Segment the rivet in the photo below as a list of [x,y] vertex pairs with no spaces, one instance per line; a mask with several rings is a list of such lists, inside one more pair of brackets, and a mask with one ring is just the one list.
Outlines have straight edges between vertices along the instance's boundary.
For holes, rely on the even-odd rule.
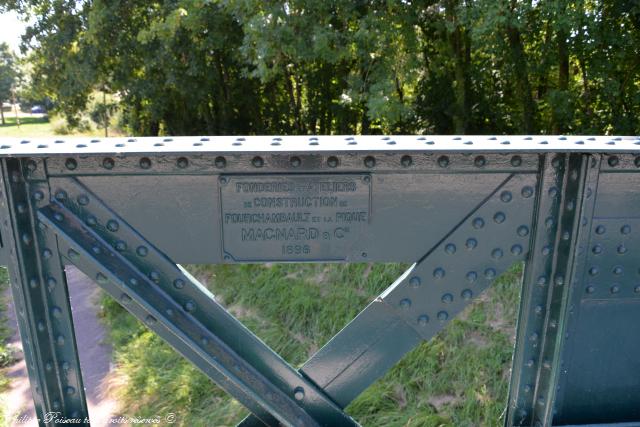
[[156,271],[152,271],[148,273],[149,277],[153,282],[158,283],[160,280],[160,276],[158,272]]
[[503,254],[503,251],[499,248],[497,248],[492,251],[491,255],[494,259],[498,259],[502,258]]
[[484,221],[482,218],[478,217],[474,219],[472,223],[473,227],[477,229],[481,229],[484,225]]
[[560,275],[559,275],[555,277],[554,281],[555,285],[560,286],[564,285],[564,277]]
[[410,308],[411,306],[411,300],[407,298],[405,298],[401,300],[399,304],[401,308],[406,309]]
[[517,233],[518,235],[523,237],[528,235],[529,233],[529,229],[527,226],[523,225],[522,224],[519,228],[518,226]]
[[185,311],[192,313],[193,312],[196,310],[196,304],[192,301],[187,301],[184,305],[184,306]]
[[456,251],[456,246],[452,243],[450,243],[445,246],[445,252],[449,254],[454,254]]
[[619,285],[615,284],[611,286],[610,291],[613,294],[619,293],[620,289]]
[[504,222],[506,218],[505,214],[502,212],[498,212],[494,215],[493,219],[495,223],[500,224]]
[[439,267],[439,268],[434,269],[433,274],[434,278],[439,279],[441,279],[445,277],[445,271],[444,269]]
[[106,226],[109,231],[114,232],[118,231],[119,227],[119,223],[115,220],[112,219],[107,222]]
[[300,164],[302,163],[300,157],[296,156],[294,156],[290,158],[290,165],[295,168],[296,168],[302,165]]
[[512,246],[510,252],[514,255],[520,255],[523,251],[522,245],[516,244]]
[[77,199],[79,204],[83,206],[87,205],[89,204],[89,200],[88,196],[84,195],[79,195]]
[[539,337],[538,333],[535,332],[531,334],[529,338],[530,341],[533,342],[537,341]]
[[465,300],[469,300],[472,298],[473,294],[473,293],[470,289],[466,289],[461,292],[461,297]]
[[259,156],[255,156],[252,160],[252,165],[257,168],[261,168],[264,164],[264,160]]
[[548,230],[549,229],[553,227],[555,223],[554,219],[551,217],[547,217],[545,220],[545,226]]
[[135,278],[130,278],[129,281],[130,285],[134,286],[138,285],[138,280]]
[[51,277],[48,277],[46,283],[47,281],[47,288],[49,291],[53,291],[55,288],[57,284],[57,282],[55,278]]
[[37,327],[38,331],[42,332],[46,329],[45,324],[43,321],[38,321],[37,323]]
[[453,302],[453,295],[452,295],[448,293],[442,296],[441,301],[444,303],[449,303]]
[[301,401],[304,399],[305,395],[304,389],[301,387],[297,387],[294,391],[294,397],[297,401]]
[[438,320],[442,321],[446,321],[447,320],[449,316],[447,312],[445,311],[439,311],[437,315]]
[[35,278],[31,278],[29,281],[29,286],[33,289],[37,288],[39,285],[39,281]]
[[180,279],[175,279],[173,283],[174,287],[177,289],[181,289],[183,288],[185,284],[184,280]]
[[45,259],[47,259],[51,257],[52,255],[52,251],[46,248],[42,250],[42,257]]
[[489,268],[485,270],[484,274],[486,279],[493,279],[496,275],[496,270],[492,268]]
[[215,158],[214,163],[217,169],[222,169],[226,167],[226,161],[225,157],[221,156],[219,156]]
[[16,206],[18,212],[22,214],[23,214],[27,212],[27,205],[24,203],[18,203]]
[[524,186],[521,191],[521,195],[525,198],[530,198],[533,194],[533,188],[529,186]]
[[183,169],[187,168],[189,165],[189,160],[185,157],[180,157],[176,160],[176,164],[178,168]]
[[589,285],[585,288],[585,292],[588,294],[591,294],[595,292],[595,287],[593,285]]
[[338,166],[339,164],[339,159],[335,156],[330,156],[327,160],[327,164],[330,168],[334,168]]
[[99,255],[101,252],[101,248],[98,246],[96,245],[92,247],[92,251],[95,255]]
[[127,249],[127,245],[125,241],[120,240],[115,243],[115,249],[120,252],[122,252],[126,250]]
[[552,198],[557,196],[559,192],[557,188],[558,187],[553,186],[549,188],[548,193],[551,198],[552,196]]
[[515,167],[517,167],[521,165],[522,163],[522,159],[520,156],[516,155],[511,158],[511,165]]
[[43,200],[44,199],[44,195],[42,191],[37,191],[33,193],[33,196],[34,200],[39,201]]
[[165,312],[167,315],[167,316],[171,317],[175,314],[173,309],[169,308],[168,307],[165,311]]
[[67,199],[67,194],[64,190],[60,190],[56,192],[55,197],[58,201],[63,201]]
[[608,162],[609,166],[614,167],[618,165],[619,164],[619,160],[617,156],[611,156],[608,158]]
[[542,251],[541,251],[544,256],[548,256],[551,252],[551,247],[549,245],[545,245],[542,249]]
[[503,191],[500,196],[500,198],[503,202],[507,203],[511,201],[512,200],[512,196],[511,192],[507,191]]
[[409,280],[409,284],[413,287],[415,288],[420,286],[421,284],[421,280],[418,276],[414,276]]
[[61,404],[59,400],[54,400],[52,404],[52,408],[57,411],[57,410],[61,409]]
[[56,338],[56,344],[60,346],[64,345],[65,341],[65,337],[63,335],[59,334]]
[[564,231],[562,234],[562,239],[565,240],[569,240],[571,235],[569,231]]
[[471,284],[477,280],[477,274],[475,271],[471,271],[467,273],[466,278]]
[[535,361],[534,359],[530,359],[526,362],[526,366],[529,367],[533,367],[535,365]]
[[442,156],[440,156],[437,161],[439,166],[443,168],[447,167],[450,164],[449,157],[444,155]]
[[372,168],[375,166],[376,162],[375,158],[372,156],[366,156],[364,160],[364,165],[368,168]]
[[154,325],[157,321],[157,320],[154,316],[150,315],[147,315],[145,319],[145,322],[149,325]]
[[566,209],[569,211],[573,211],[573,210],[575,206],[575,201],[573,200],[569,200],[566,205]]
[[417,323],[422,326],[426,326],[429,322],[429,316],[425,314],[421,315],[420,315],[417,320]]
[[47,362],[46,362],[45,366],[45,370],[49,372],[52,371],[53,367],[53,364],[49,361]]
[[76,160],[72,158],[68,158],[65,162],[65,165],[68,170],[75,170],[77,167],[77,162]]
[[124,304],[129,304],[127,303],[131,302],[131,298],[128,294],[124,293],[120,295],[120,302]]
[[595,266],[592,267],[588,270],[590,271],[588,271],[591,276],[595,276],[598,275],[599,271],[599,269]]
[[87,226],[88,225],[93,227],[97,224],[97,220],[94,215],[89,215],[86,219]]
[[636,293],[640,293],[640,285],[638,285],[634,287],[634,292]]
[[620,266],[615,266],[612,271],[613,274],[618,276],[623,274],[623,268]]
[[526,393],[530,393],[532,390],[532,386],[528,384],[527,384],[523,387],[523,391]]
[[484,167],[486,164],[486,159],[484,156],[480,155],[481,156],[477,156],[474,160],[474,163],[476,167]]
[[404,167],[409,167],[413,164],[413,160],[411,156],[409,155],[403,155],[401,159],[401,165]]
[[623,225],[621,228],[620,232],[625,235],[630,233],[631,231],[631,229],[629,225]]
[[145,157],[142,157],[139,162],[139,166],[143,169],[149,169],[151,166],[151,161],[149,158]]
[[138,246],[136,250],[137,255],[143,257],[145,257],[148,253],[148,248],[145,246]]
[[107,276],[102,273],[98,272],[96,276],[96,281],[101,284],[104,284],[108,282],[108,280]]
[[102,165],[105,169],[112,170],[115,165],[115,163],[113,159],[109,157],[107,157],[103,159]]
[[547,359],[546,358],[543,362],[543,367],[546,369],[550,369],[552,365],[551,366],[551,362]]
[[69,396],[71,396],[75,394],[75,388],[70,386],[67,386],[65,389],[65,393]]
[[29,159],[26,164],[27,169],[28,171],[33,172],[36,170],[37,170],[37,164],[34,160],[30,159]]
[[478,244],[477,240],[473,238],[469,238],[466,242],[466,248],[470,250],[474,249],[477,245]]
[[534,309],[535,314],[540,315],[542,314],[544,310],[542,305],[536,305]]
[[32,238],[30,234],[28,233],[23,233],[21,237],[22,242],[26,245],[30,245],[32,241]]

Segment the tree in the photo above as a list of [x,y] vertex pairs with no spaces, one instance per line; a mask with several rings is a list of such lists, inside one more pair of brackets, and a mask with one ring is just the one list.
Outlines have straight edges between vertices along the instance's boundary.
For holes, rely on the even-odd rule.
[[11,99],[13,90],[15,90],[15,86],[17,82],[18,75],[17,62],[15,56],[11,51],[7,43],[0,43],[0,116],[2,125],[6,125],[5,120],[3,107],[3,103]]

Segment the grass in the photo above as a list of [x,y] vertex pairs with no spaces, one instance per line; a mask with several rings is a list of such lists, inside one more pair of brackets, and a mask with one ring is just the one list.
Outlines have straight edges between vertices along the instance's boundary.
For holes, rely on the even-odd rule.
[[[11,332],[7,324],[7,302],[4,298],[5,293],[8,288],[9,284],[7,269],[5,268],[0,268],[0,393],[6,391],[9,385],[9,380],[4,371],[4,368],[13,363],[14,359],[12,351],[7,346],[7,341],[11,334]],[[8,425],[6,417],[4,405],[0,405],[0,425]]]
[[[497,426],[503,423],[501,416],[505,406],[519,294],[520,265],[499,278],[491,289],[474,303],[433,340],[418,347],[349,406],[346,411],[365,426]],[[294,366],[299,366],[402,272],[405,266],[393,264],[306,265],[277,264],[271,265],[200,266],[189,269],[210,288],[227,308]],[[103,301],[103,316],[111,332],[117,365],[112,385],[123,414],[141,417],[176,412],[179,426],[231,426],[243,418],[247,412],[120,307],[117,302],[106,297]]]
[[[51,137],[55,135],[74,136],[103,136],[104,130],[98,129],[92,127],[84,131],[70,131],[63,118],[59,117],[38,117],[24,116],[19,118],[20,122],[20,126],[17,125],[15,116],[11,115],[5,114],[5,125],[0,125],[0,137],[38,138],[41,137]],[[122,133],[115,129],[110,129],[111,136],[118,136]]]

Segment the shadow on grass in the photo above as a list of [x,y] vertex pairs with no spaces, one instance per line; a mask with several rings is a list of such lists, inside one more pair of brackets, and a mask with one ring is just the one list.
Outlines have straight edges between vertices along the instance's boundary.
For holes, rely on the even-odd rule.
[[[49,122],[48,116],[41,116],[37,117],[19,117],[21,127],[22,126],[26,126],[34,124],[40,124]],[[16,118],[5,115],[5,124],[0,124],[0,128],[4,128],[17,127]]]

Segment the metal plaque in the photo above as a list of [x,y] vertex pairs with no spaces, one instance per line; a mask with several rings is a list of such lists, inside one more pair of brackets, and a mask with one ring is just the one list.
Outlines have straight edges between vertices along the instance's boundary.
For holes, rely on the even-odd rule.
[[353,258],[362,259],[361,238],[370,223],[371,179],[368,174],[346,174],[342,175],[229,175],[220,177],[220,200],[224,258],[228,260],[243,261],[343,261]]

